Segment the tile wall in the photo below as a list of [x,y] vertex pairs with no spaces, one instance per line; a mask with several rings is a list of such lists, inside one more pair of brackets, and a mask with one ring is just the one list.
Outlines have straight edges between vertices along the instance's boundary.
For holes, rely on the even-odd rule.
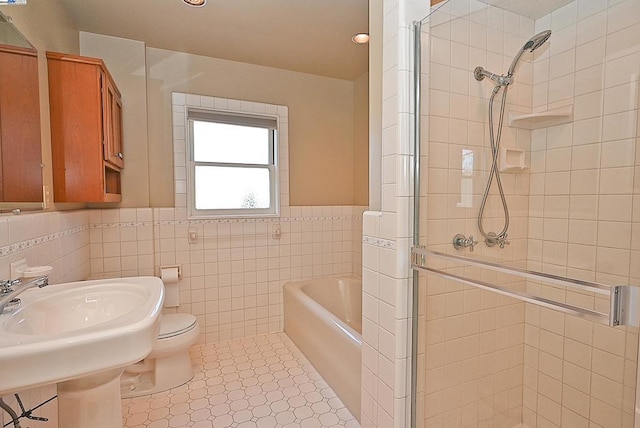
[[54,268],[50,276],[51,283],[75,281],[86,278],[90,271],[89,244],[89,215],[87,211],[68,211],[70,212],[26,213],[18,215],[0,217],[0,278],[10,278],[10,263],[20,259],[26,259],[30,266],[50,265]]
[[[423,28],[423,89],[428,95],[422,108],[423,134],[422,165],[427,166],[421,190],[421,242],[436,251],[522,266],[526,266],[529,173],[523,172],[501,174],[510,214],[509,244],[504,248],[486,246],[479,231],[477,217],[491,166],[491,151],[488,132],[488,100],[494,85],[489,81],[476,81],[470,71],[478,65],[497,73],[509,67],[514,54],[533,33],[534,21],[481,3],[453,0],[435,12]],[[420,323],[422,343],[420,365],[425,377],[421,379],[420,392],[424,394],[424,414],[420,416],[426,427],[483,426],[504,427],[517,425],[522,417],[524,322],[524,304],[492,293],[468,287],[431,275],[421,275],[422,300]],[[524,58],[518,69],[518,79],[509,87],[506,111],[531,111],[531,59]],[[430,259],[430,266],[454,272],[464,276],[524,289],[524,281]],[[503,209],[494,180],[485,210],[483,225],[485,231],[501,232],[503,225]],[[504,127],[500,147],[529,150],[530,132]],[[455,250],[451,242],[458,232],[479,242],[474,249]],[[501,102],[502,92],[496,98],[496,106]]]
[[[452,252],[450,242],[455,233],[479,235],[474,220],[489,166],[486,93],[480,93],[471,72],[477,64],[497,73],[507,69],[523,42],[540,30],[554,30],[549,43],[532,54],[526,53],[516,70],[516,84],[510,86],[507,111],[538,112],[573,105],[573,122],[532,131],[504,128],[503,145],[527,150],[528,173],[503,175],[512,221],[509,246],[500,252],[480,244],[465,256],[496,260],[535,270],[609,284],[638,284],[638,189],[638,71],[640,67],[636,33],[640,28],[640,6],[637,1],[603,1],[577,0],[535,21],[475,2],[451,0],[431,20],[422,40],[432,61],[423,61],[423,84],[431,88],[428,105],[423,106],[429,145],[422,164],[430,167],[423,180],[421,228],[432,248]],[[466,426],[492,419],[489,426],[512,426],[522,420],[527,427],[633,426],[638,344],[637,329],[611,328],[548,310],[487,295],[429,277],[426,282],[426,306],[421,308],[426,371],[423,387],[426,395],[425,426]],[[608,300],[590,294],[527,282],[509,284],[531,293],[608,313]],[[508,283],[514,279],[458,268],[466,276],[478,274],[493,281]],[[489,199],[489,215],[500,219],[500,206],[495,195]],[[461,158],[473,151],[473,173],[465,169]],[[472,197],[466,200],[463,193],[470,188]],[[465,200],[477,208],[465,209]],[[480,82],[482,88],[491,89],[491,84]]]
[[[157,275],[160,267],[180,265],[182,276],[179,282],[180,306],[177,311],[195,314],[203,328],[202,342],[210,343],[270,332],[282,331],[282,285],[286,282],[335,275],[358,275],[361,270],[361,247],[362,213],[366,207],[346,206],[286,207],[278,219],[253,219],[187,220],[184,209],[175,208],[111,209],[90,211],[91,276],[95,278],[143,275]],[[273,225],[280,225],[282,233],[278,240],[271,235]],[[197,243],[189,243],[188,234],[190,230],[197,231]]]
[[384,213],[376,212],[366,212],[363,217],[363,308],[362,401],[361,423],[363,427],[405,427],[409,422],[409,408],[410,374],[409,367],[410,345],[410,280],[406,271],[409,258],[400,259],[398,253],[407,254],[407,249],[398,247],[406,244],[406,239],[392,239],[378,237],[386,234],[379,229],[384,219]]
[[413,161],[411,117],[413,109],[411,94],[412,71],[411,56],[412,21],[425,16],[429,8],[428,2],[383,0],[382,104],[382,127],[380,188],[369,192],[382,195],[380,211],[366,212],[363,217],[363,343],[362,400],[361,423],[363,427],[392,427],[403,428],[410,425],[411,279],[409,258],[412,233],[412,192],[411,173]]
[[[531,175],[528,256],[529,268],[612,285],[640,283],[637,269],[638,251],[638,159],[638,73],[640,66],[637,35],[640,28],[640,3],[632,0],[610,2],[577,0],[536,21],[536,32],[546,27],[553,30],[550,48],[536,55],[533,77],[533,111],[542,111],[572,105],[574,110],[573,122],[533,131],[531,145]],[[530,427],[543,426],[585,426],[632,427],[634,414],[638,340],[638,329],[608,328],[595,323],[527,306],[525,334],[524,422]],[[608,313],[608,301],[583,292],[565,292],[550,287],[540,288],[531,284],[529,289],[566,302]]]

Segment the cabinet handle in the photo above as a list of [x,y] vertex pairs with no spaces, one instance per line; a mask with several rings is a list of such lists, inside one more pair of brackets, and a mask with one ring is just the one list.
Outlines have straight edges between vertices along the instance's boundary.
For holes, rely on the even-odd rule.
[[123,154],[122,152],[118,152],[117,154],[116,152],[116,156],[121,159],[123,159]]

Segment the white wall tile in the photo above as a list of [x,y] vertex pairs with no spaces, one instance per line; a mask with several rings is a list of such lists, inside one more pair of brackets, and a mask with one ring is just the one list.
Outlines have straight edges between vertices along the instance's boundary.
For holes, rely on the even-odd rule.
[[[528,254],[529,261],[544,261],[538,267],[554,272],[566,272],[569,266],[577,276],[593,279],[596,263],[603,274],[614,275],[614,269],[627,270],[629,241],[633,188],[631,165],[636,159],[634,135],[637,122],[637,72],[640,68],[636,51],[637,40],[635,4],[624,1],[610,2],[608,12],[606,0],[577,0],[534,23],[536,32],[551,27],[554,31],[550,43],[536,53],[531,73],[518,73],[517,79],[532,77],[532,97],[516,96],[523,86],[514,86],[509,99],[517,100],[516,108],[543,110],[573,103],[575,110],[574,123],[531,133],[530,203],[521,211],[529,228]],[[483,122],[487,119],[478,113],[483,103],[474,103],[474,108],[461,112],[461,96],[466,95],[465,86],[453,88],[447,100],[446,87],[456,81],[456,72],[450,72],[448,79],[441,79],[438,87],[429,94],[431,140],[439,143],[439,150],[429,151],[428,190],[429,242],[447,243],[446,234],[438,233],[439,229],[464,228],[465,223],[457,219],[457,211],[441,208],[457,200],[446,195],[457,190],[460,173],[446,171],[459,166],[444,146],[457,144],[451,131],[460,131],[460,126],[442,126],[453,117],[462,123],[472,118]],[[526,404],[540,415],[545,414],[545,420],[538,418],[538,424],[554,422],[556,427],[578,419],[563,416],[576,409],[572,404],[577,394],[560,396],[557,392],[558,347],[553,343],[558,336],[546,333],[543,326],[542,340],[536,346],[555,358],[544,357],[539,366],[535,364],[536,383],[529,388],[536,396]],[[491,28],[481,42],[490,41],[486,54],[475,53],[489,69],[498,69],[511,61],[506,51],[515,47],[517,40],[500,38],[499,31],[517,34],[513,15],[489,7],[486,16]],[[437,316],[428,321],[430,340],[436,337],[450,338],[451,348],[461,331],[456,312],[448,314],[453,318],[438,328],[437,304],[428,305],[427,316]],[[456,54],[432,48],[431,52],[443,73],[453,62]],[[440,47],[461,41],[443,31],[437,35]],[[456,421],[455,412],[444,412],[441,404],[439,422]],[[438,391],[441,397],[456,397],[443,388]],[[447,288],[431,283],[432,289],[441,293]],[[582,296],[572,295],[574,301],[590,303]],[[507,132],[503,141],[510,142],[516,139]],[[532,26],[520,26],[521,37]],[[528,326],[539,329],[541,321],[532,322]],[[463,66],[465,54],[454,60]],[[596,404],[596,410],[603,414],[604,405]],[[459,19],[455,26],[461,29],[465,19]],[[429,295],[431,302],[438,301],[438,294]],[[606,405],[609,397],[597,396]],[[478,146],[486,141],[482,138],[476,138]],[[473,218],[466,222],[473,231]],[[443,337],[432,333],[436,330],[443,331]],[[524,420],[531,414],[521,410]],[[486,97],[486,93],[474,94],[477,98]],[[623,19],[620,15],[622,9],[628,12]],[[599,414],[596,423],[606,418]],[[605,31],[609,32],[606,42],[603,38]],[[504,55],[496,46],[504,46]],[[507,383],[501,379],[494,386]],[[507,189],[512,184],[505,178]],[[547,197],[538,196],[545,190]]]

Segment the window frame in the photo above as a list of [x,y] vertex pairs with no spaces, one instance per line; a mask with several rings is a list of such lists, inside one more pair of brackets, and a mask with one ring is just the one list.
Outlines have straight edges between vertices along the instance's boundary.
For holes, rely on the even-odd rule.
[[[201,108],[185,107],[185,119],[187,168],[187,196],[188,214],[190,219],[215,218],[247,218],[280,217],[279,166],[279,150],[278,137],[280,125],[280,118],[274,115],[250,114]],[[211,209],[196,209],[195,172],[197,166],[210,166],[257,169],[268,169],[269,177],[270,207],[266,208]],[[243,163],[194,161],[194,138],[193,125],[194,121],[201,121],[246,126],[251,126],[268,129],[269,147],[269,162],[265,164],[257,164]]]

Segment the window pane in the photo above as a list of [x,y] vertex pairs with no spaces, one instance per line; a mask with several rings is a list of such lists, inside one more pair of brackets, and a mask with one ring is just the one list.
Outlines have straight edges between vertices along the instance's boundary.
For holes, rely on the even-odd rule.
[[269,170],[265,168],[249,168],[205,166],[195,166],[195,204],[197,210],[220,209],[265,209],[270,207],[270,189]]
[[270,145],[269,140],[269,130],[265,128],[225,124],[194,120],[193,124],[194,152],[194,161],[201,162],[239,163],[252,164],[269,164]]

